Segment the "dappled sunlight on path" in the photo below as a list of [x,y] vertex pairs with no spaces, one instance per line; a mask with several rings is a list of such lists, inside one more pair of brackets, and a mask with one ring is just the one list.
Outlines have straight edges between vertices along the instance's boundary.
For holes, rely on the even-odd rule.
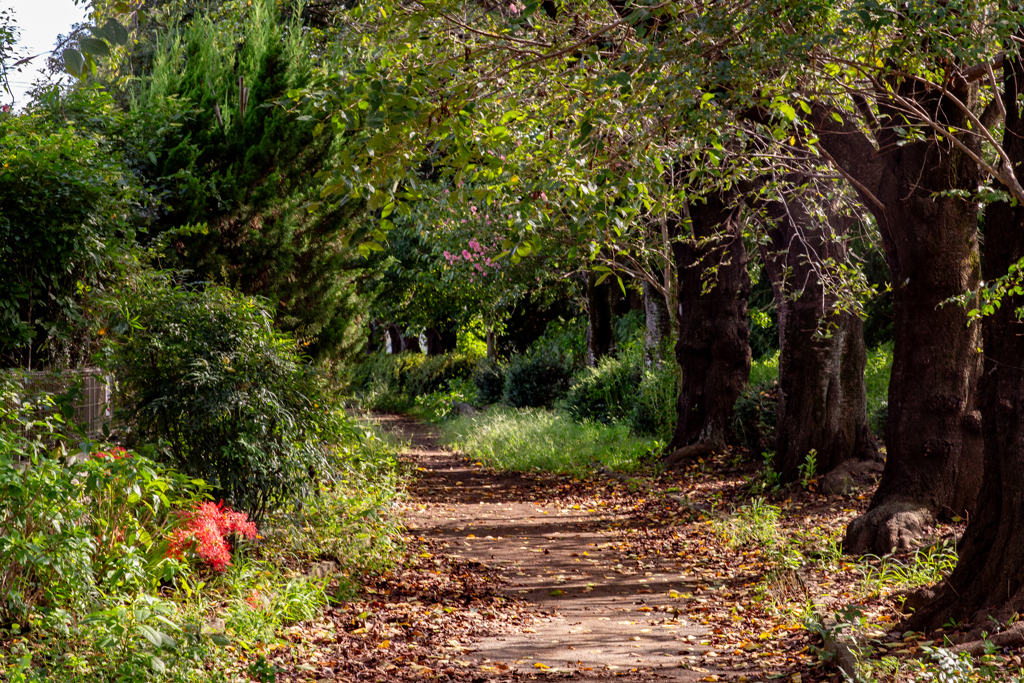
[[709,649],[704,629],[680,616],[678,605],[701,587],[701,582],[681,573],[668,562],[637,555],[633,546],[622,543],[623,528],[633,525],[626,499],[636,495],[618,481],[604,487],[599,481],[588,491],[558,484],[572,479],[552,476],[524,476],[495,473],[435,446],[430,429],[407,418],[388,416],[379,418],[385,429],[411,441],[405,454],[419,470],[404,516],[411,535],[441,552],[500,571],[507,583],[498,590],[527,600],[537,618],[520,617],[521,624],[510,633],[487,638],[473,645],[472,657],[482,672],[502,672],[507,666],[510,674],[622,679],[623,673],[634,680],[716,680],[720,674],[700,655]]

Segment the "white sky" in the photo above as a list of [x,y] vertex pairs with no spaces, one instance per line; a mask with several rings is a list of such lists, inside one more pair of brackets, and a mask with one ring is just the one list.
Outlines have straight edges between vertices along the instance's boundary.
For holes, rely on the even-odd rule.
[[[51,50],[55,44],[58,34],[67,34],[73,24],[84,21],[88,10],[85,1],[81,0],[76,8],[74,0],[0,0],[1,4],[14,10],[13,19],[20,33],[20,38],[17,48],[17,57],[21,58]],[[38,76],[37,71],[45,62],[45,55],[22,67],[21,72],[9,73],[9,79],[17,107],[24,106],[27,102],[26,92]],[[10,102],[5,93],[4,103]]]

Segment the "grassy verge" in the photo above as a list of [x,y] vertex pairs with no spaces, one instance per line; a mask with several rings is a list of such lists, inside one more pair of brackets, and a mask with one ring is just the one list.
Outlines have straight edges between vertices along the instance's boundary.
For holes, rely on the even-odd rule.
[[621,471],[633,471],[641,467],[646,457],[661,451],[664,444],[656,439],[630,436],[628,427],[589,422],[577,423],[563,413],[539,409],[517,409],[494,408],[480,415],[456,418],[440,425],[444,444],[460,449],[468,455],[498,469],[516,471],[543,471],[583,476],[602,466]]

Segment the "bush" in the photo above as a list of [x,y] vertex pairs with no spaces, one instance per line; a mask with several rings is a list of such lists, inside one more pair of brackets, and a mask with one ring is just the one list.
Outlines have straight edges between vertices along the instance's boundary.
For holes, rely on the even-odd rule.
[[414,396],[421,396],[433,393],[448,387],[451,382],[459,380],[467,380],[472,377],[476,369],[478,359],[474,356],[464,353],[457,352],[432,356],[425,356],[416,368],[410,372],[407,382],[409,392]]
[[778,398],[778,381],[774,380],[748,388],[735,402],[732,435],[738,445],[745,447],[756,453],[764,451],[774,451],[776,430]]
[[347,385],[357,395],[363,408],[368,410],[405,411],[414,406],[415,398],[445,389],[452,381],[468,379],[473,376],[478,360],[476,356],[462,352],[429,356],[419,353],[382,354],[370,354],[362,361],[351,368]]
[[395,445],[383,438],[378,430],[351,424],[351,435],[334,452],[335,473],[331,478],[321,482],[316,494],[305,501],[303,507],[281,515],[288,532],[272,539],[272,543],[281,545],[281,551],[291,555],[336,561],[342,570],[352,575],[381,572],[389,568],[401,557],[400,546],[402,527],[392,510],[404,487]]
[[665,444],[653,439],[642,439],[631,436],[624,425],[606,425],[592,422],[576,423],[567,415],[540,409],[526,409],[516,410],[496,407],[477,416],[457,418],[442,425],[443,440],[473,458],[499,469],[517,471],[544,471],[585,476],[591,475],[600,465],[622,471],[633,471],[642,466],[646,458],[660,452]]
[[[259,522],[268,511],[305,498],[328,468],[326,442],[337,437],[338,417],[328,409],[323,383],[298,353],[294,339],[273,329],[273,314],[265,302],[214,285],[194,290],[171,286],[153,287],[151,282],[136,294],[135,304],[126,311],[115,341],[109,345],[110,364],[118,381],[128,444],[157,443],[160,457],[182,472],[205,479],[217,489],[217,496]],[[125,324],[131,320],[142,321],[134,327]]]
[[652,436],[668,443],[674,434],[677,421],[678,379],[678,366],[674,363],[667,362],[644,371],[638,391],[629,416],[629,425],[633,433],[639,436]]
[[868,351],[865,375],[865,379],[867,398],[867,410],[871,427],[875,434],[884,440],[884,433],[888,415],[888,391],[893,355],[893,344],[889,342]]
[[[0,537],[0,626],[20,623],[23,627],[42,619],[44,614],[58,609],[82,618],[101,605],[106,591],[148,588],[151,576],[164,574],[166,564],[160,544],[177,520],[170,508],[195,504],[203,494],[204,483],[163,468],[140,455],[116,448],[101,452],[86,442],[84,453],[67,454],[61,421],[51,397],[41,397],[37,405],[25,401],[17,380],[7,376],[0,385],[0,526],[5,531]],[[52,421],[33,421],[32,414],[48,414]]]
[[615,357],[604,357],[595,368],[585,368],[574,376],[571,387],[562,402],[562,407],[578,421],[590,420],[608,424],[625,421],[631,416],[643,376],[640,355],[634,352]]
[[549,406],[567,391],[572,374],[572,364],[564,355],[551,352],[537,352],[527,355],[514,357],[507,367],[503,396],[505,404],[516,408]]
[[498,362],[485,359],[479,363],[472,378],[477,390],[477,398],[479,403],[485,405],[499,402],[502,398],[504,392],[505,376],[505,368]]

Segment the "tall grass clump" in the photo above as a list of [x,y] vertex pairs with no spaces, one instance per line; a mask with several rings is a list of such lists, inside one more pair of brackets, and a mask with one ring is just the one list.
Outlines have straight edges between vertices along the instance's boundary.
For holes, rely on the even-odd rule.
[[497,469],[515,471],[543,471],[584,476],[603,466],[622,471],[632,471],[641,467],[646,456],[660,451],[664,444],[656,439],[633,437],[625,425],[606,425],[594,422],[576,423],[567,414],[537,409],[515,409],[494,408],[483,414],[470,417],[460,417],[441,426],[443,442]]

